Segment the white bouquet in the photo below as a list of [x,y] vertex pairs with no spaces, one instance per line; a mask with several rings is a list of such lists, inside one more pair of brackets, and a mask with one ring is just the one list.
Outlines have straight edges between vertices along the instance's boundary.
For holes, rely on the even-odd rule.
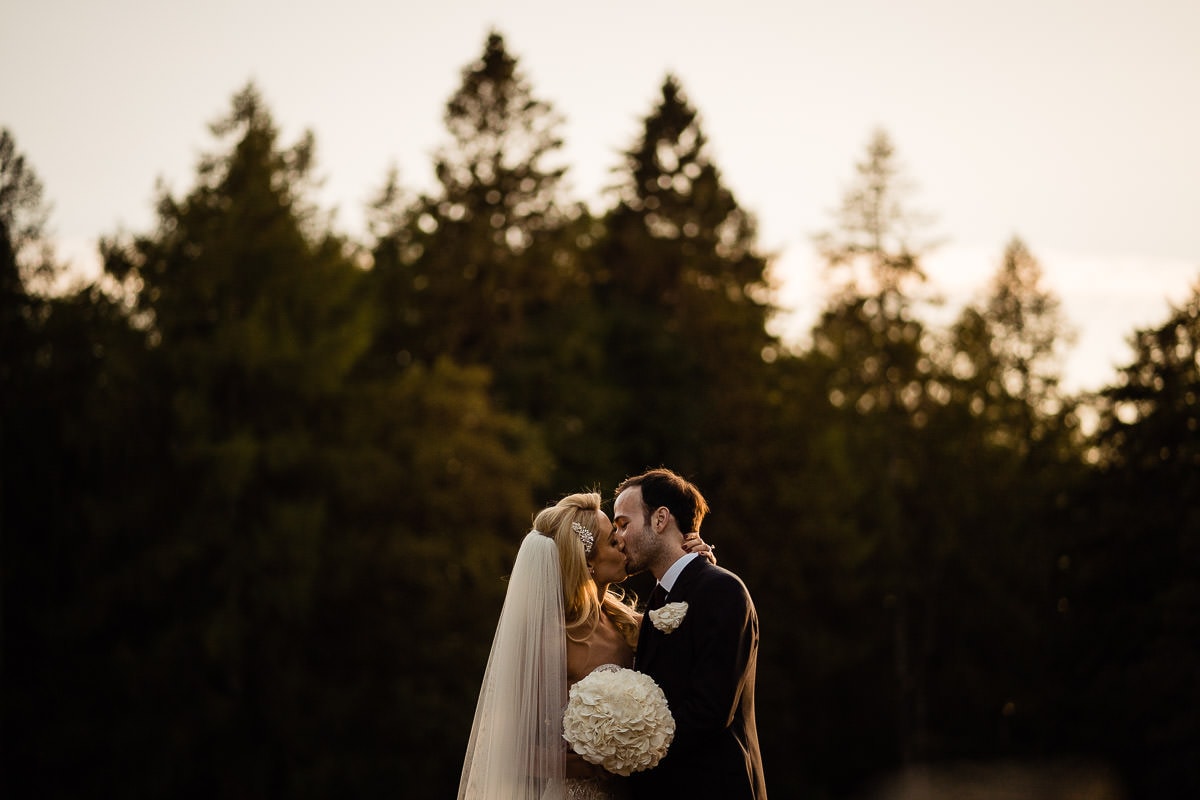
[[613,665],[603,665],[571,687],[563,721],[564,737],[580,756],[612,773],[624,776],[654,767],[666,753],[674,737],[675,723],[661,688],[646,674]]

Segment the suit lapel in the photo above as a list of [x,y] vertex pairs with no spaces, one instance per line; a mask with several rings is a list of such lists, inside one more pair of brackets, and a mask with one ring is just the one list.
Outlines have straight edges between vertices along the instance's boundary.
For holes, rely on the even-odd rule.
[[[636,655],[636,668],[652,675],[655,655],[666,634],[653,627],[648,610],[643,619],[639,634],[638,651]],[[703,557],[696,557],[686,565],[677,579],[666,600],[667,604],[678,602],[685,602],[691,587],[697,577],[708,564]]]

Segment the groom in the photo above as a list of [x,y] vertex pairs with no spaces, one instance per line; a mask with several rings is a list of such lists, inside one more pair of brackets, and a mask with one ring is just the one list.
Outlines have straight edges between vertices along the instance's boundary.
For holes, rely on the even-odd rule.
[[679,555],[685,531],[698,531],[709,507],[696,486],[668,469],[655,469],[624,481],[617,489],[612,519],[624,545],[628,573],[649,569],[658,581],[650,600],[649,612],[667,606],[662,613],[646,613],[638,637],[636,668],[654,679],[664,692],[676,724],[675,740],[657,768],[631,776],[631,787],[635,800],[685,797],[691,800],[767,800],[755,721],[754,698],[759,629],[755,608],[746,587],[736,575],[692,554]]

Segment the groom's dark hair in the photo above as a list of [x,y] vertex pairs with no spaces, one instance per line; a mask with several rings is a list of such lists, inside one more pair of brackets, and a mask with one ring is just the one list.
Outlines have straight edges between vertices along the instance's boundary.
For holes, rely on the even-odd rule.
[[666,468],[657,468],[624,480],[617,488],[614,496],[619,496],[626,488],[641,487],[644,513],[647,523],[653,510],[665,506],[676,519],[682,533],[698,532],[702,522],[709,509],[706,501],[696,486],[681,476]]

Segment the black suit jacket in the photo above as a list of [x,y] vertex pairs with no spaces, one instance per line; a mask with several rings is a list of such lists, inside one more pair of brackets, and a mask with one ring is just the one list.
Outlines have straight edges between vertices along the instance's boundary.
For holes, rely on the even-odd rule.
[[654,769],[632,775],[631,788],[635,798],[662,800],[673,797],[720,800],[763,800],[767,797],[756,728],[754,698],[759,631],[757,613],[744,583],[734,574],[699,557],[687,564],[667,598],[667,603],[687,602],[687,613],[677,629],[667,634],[653,627],[648,613],[644,618],[639,636],[635,667],[655,680],[663,690],[676,723],[675,738],[667,754]]

